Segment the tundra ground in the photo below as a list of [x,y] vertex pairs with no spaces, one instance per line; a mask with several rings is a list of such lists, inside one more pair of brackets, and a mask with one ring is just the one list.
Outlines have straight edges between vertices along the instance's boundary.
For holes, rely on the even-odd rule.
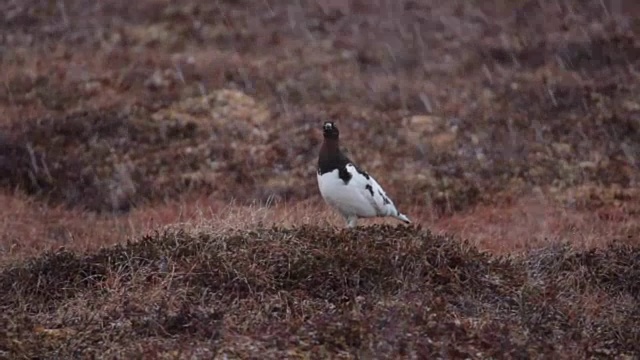
[[[640,188],[640,5],[631,0],[497,1],[329,1],[135,1],[26,1],[0,3],[0,330],[0,357],[15,358],[328,358],[634,358],[640,354]],[[328,118],[338,123],[347,152],[376,178],[414,224],[408,228],[384,219],[361,221],[362,227],[351,231],[320,201],[315,178],[316,156],[321,141],[320,126]]]

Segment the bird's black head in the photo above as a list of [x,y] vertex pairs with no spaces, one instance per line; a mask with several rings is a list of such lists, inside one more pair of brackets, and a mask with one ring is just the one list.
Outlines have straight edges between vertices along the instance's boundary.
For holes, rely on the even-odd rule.
[[330,122],[329,121],[324,123],[323,128],[323,134],[324,138],[331,139],[338,139],[339,135],[339,131],[335,124],[332,122]]

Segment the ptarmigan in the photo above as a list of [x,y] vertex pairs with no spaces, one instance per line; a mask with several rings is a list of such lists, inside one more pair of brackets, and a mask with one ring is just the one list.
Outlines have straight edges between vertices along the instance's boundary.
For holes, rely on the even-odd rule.
[[383,217],[393,217],[406,223],[410,223],[408,217],[398,211],[394,204],[382,188],[373,177],[355,165],[341,150],[339,144],[339,130],[333,122],[324,122],[323,131],[324,140],[319,153],[317,179],[320,192],[326,203],[335,209],[346,219],[348,227],[355,227],[357,222],[358,218]]

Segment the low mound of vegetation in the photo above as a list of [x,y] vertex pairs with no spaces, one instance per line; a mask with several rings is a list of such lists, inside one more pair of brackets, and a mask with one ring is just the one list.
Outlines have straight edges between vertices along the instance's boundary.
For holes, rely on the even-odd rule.
[[337,230],[310,226],[233,231],[169,229],[135,241],[83,255],[62,249],[3,269],[0,275],[0,345],[0,354],[12,358],[142,357],[157,358],[208,358],[214,356],[240,358],[330,357],[509,358],[551,357],[555,358],[630,357],[640,352],[640,249],[614,243],[605,248],[580,252],[567,245],[556,245],[519,256],[498,257],[479,251],[465,241],[434,234],[418,227],[378,225],[350,230]]

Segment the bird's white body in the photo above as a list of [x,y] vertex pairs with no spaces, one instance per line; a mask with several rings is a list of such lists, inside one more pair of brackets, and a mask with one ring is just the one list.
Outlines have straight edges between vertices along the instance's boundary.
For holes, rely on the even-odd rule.
[[371,175],[361,173],[352,164],[348,164],[345,169],[351,176],[348,182],[340,178],[338,169],[326,173],[321,175],[317,174],[317,179],[320,192],[325,201],[343,215],[347,221],[349,227],[355,227],[358,218],[382,217],[389,216],[393,217],[405,222],[410,223],[409,219],[403,214],[399,213],[394,204],[388,197],[383,189]]

